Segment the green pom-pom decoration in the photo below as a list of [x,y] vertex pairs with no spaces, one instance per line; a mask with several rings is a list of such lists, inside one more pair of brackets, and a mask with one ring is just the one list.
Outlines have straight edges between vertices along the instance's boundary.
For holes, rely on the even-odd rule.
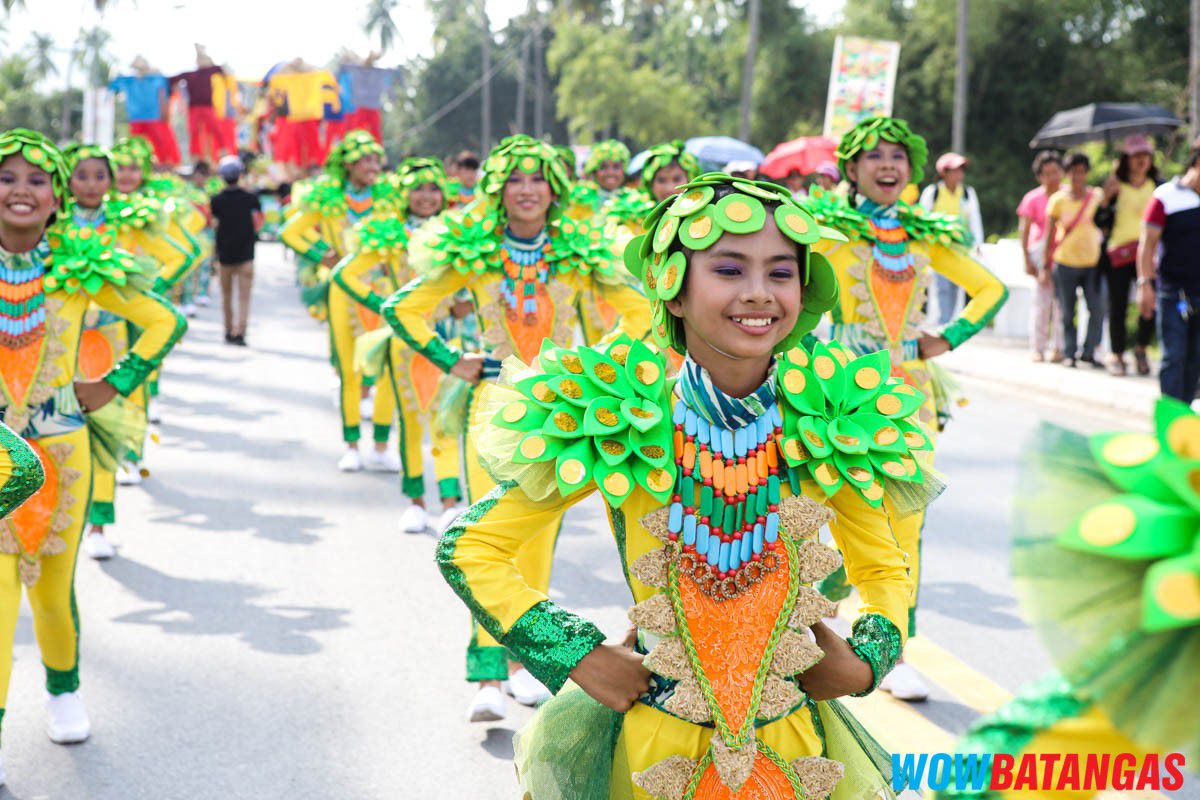
[[142,269],[132,257],[114,247],[114,236],[110,233],[101,233],[91,228],[78,226],[70,222],[59,222],[46,232],[51,252],[48,273],[43,279],[46,291],[64,291],[70,295],[81,291],[93,296],[107,283],[122,287],[127,285],[133,277],[141,273]]
[[584,175],[592,175],[603,163],[611,161],[619,163],[623,172],[630,161],[631,155],[627,146],[617,140],[604,140],[594,145],[589,153],[584,166]]
[[346,133],[344,137],[330,149],[324,165],[325,173],[341,184],[347,180],[349,166],[369,154],[375,154],[380,158],[381,164],[386,160],[386,154],[381,144],[369,133],[363,130],[353,130]]

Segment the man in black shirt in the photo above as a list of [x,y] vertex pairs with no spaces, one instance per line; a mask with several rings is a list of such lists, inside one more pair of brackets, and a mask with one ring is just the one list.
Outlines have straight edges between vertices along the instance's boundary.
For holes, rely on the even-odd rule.
[[[226,185],[225,189],[211,199],[211,211],[216,223],[215,241],[222,295],[226,342],[244,347],[254,269],[254,251],[257,234],[263,223],[263,217],[258,196],[240,187],[239,182],[243,172],[242,162],[235,156],[228,156],[220,161],[219,172]],[[238,295],[237,312],[235,316],[233,298],[235,287]]]

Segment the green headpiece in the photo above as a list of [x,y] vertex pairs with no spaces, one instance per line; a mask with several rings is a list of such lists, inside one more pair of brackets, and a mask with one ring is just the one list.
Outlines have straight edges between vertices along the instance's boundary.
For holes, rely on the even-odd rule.
[[398,205],[401,214],[407,216],[409,205],[409,193],[415,188],[425,184],[435,184],[443,194],[443,209],[448,204],[452,197],[441,159],[422,157],[412,157],[404,160],[397,169],[397,183],[399,188]]
[[642,188],[653,197],[651,188],[654,177],[663,168],[673,162],[678,163],[685,173],[687,181],[693,181],[700,173],[700,166],[696,157],[685,149],[685,141],[677,139],[671,142],[659,144],[649,150],[642,172]]
[[640,280],[653,308],[653,331],[656,342],[684,354],[686,349],[682,322],[667,310],[666,302],[676,297],[683,285],[688,262],[687,251],[706,250],[725,233],[748,234],[762,229],[770,213],[782,233],[801,246],[803,306],[794,329],[776,348],[780,352],[796,346],[800,340],[838,300],[838,283],[832,267],[822,255],[812,252],[810,246],[820,240],[847,241],[838,231],[819,225],[812,216],[794,201],[786,188],[775,184],[734,178],[723,172],[707,173],[681,187],[680,192],[659,203],[643,222],[647,233],[630,241],[624,253],[626,268]]
[[567,145],[554,145],[554,149],[561,160],[564,170],[569,178],[573,180],[576,175],[576,156],[574,151]]
[[860,153],[875,149],[881,139],[901,145],[906,149],[911,167],[911,182],[920,183],[923,178],[923,170],[928,158],[927,144],[924,138],[912,132],[906,121],[890,117],[869,117],[862,120],[843,136],[835,153],[838,159],[839,171],[848,179],[846,163],[855,159]]
[[561,211],[561,202],[569,190],[570,182],[556,151],[549,143],[521,134],[504,138],[491,152],[483,164],[483,171],[479,186],[482,193],[495,199],[499,216],[502,222],[505,217],[503,206],[500,200],[505,184],[514,169],[529,174],[540,172],[547,181],[554,196],[548,216],[550,220],[557,218]]
[[602,163],[609,161],[620,162],[623,172],[631,157],[628,147],[619,141],[610,139],[595,144],[589,153],[584,166],[584,174],[589,175],[596,171]]
[[97,145],[76,143],[66,148],[64,154],[69,174],[73,174],[75,170],[81,162],[91,159],[100,159],[105,162],[111,175],[115,175],[115,163],[110,153],[107,149]]
[[51,177],[54,195],[61,202],[67,195],[70,175],[64,158],[58,147],[47,137],[39,132],[22,128],[12,128],[0,134],[0,161],[12,154],[19,154],[30,164],[48,173]]
[[135,164],[141,167],[144,177],[151,176],[154,153],[151,144],[144,137],[138,136],[120,138],[110,150],[110,155],[114,164],[119,165]]
[[324,165],[325,172],[344,184],[347,177],[347,168],[365,156],[372,153],[378,155],[382,162],[386,157],[383,147],[371,134],[363,130],[353,130],[348,132],[337,145],[331,148]]

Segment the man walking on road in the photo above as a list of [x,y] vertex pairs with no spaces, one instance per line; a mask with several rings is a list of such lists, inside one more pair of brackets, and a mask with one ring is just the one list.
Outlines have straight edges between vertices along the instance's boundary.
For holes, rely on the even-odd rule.
[[1137,258],[1139,309],[1143,316],[1150,316],[1157,308],[1163,356],[1160,371],[1161,393],[1189,404],[1195,397],[1200,376],[1200,321],[1195,317],[1200,310],[1200,139],[1193,144],[1186,173],[1156,188],[1144,215]]
[[[220,161],[219,172],[227,187],[211,199],[212,214],[217,223],[215,237],[221,289],[226,342],[239,346],[246,346],[245,337],[249,311],[254,268],[254,252],[257,233],[264,221],[258,196],[240,187],[239,183],[243,170],[242,162],[235,156],[229,156]],[[237,306],[235,315],[234,302],[235,287],[237,292]]]

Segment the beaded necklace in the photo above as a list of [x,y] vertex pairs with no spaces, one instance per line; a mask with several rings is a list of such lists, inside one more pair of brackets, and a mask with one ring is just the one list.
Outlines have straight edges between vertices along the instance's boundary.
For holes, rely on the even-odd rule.
[[539,314],[538,289],[546,284],[552,275],[551,268],[545,258],[550,248],[549,237],[544,228],[537,236],[531,239],[519,238],[506,229],[501,255],[504,278],[501,285],[501,294],[507,304],[509,316],[524,315],[527,324],[534,324]]
[[859,208],[868,218],[872,243],[872,254],[876,273],[885,280],[899,282],[911,280],[915,274],[915,264],[908,246],[909,236],[897,217],[895,206],[884,207],[868,199],[862,199]]
[[348,183],[344,191],[348,215],[352,222],[357,222],[367,215],[372,208],[374,199],[373,188],[369,186],[355,191]]
[[[673,411],[676,480],[667,522],[670,540],[683,542],[679,571],[693,580],[704,593],[719,601],[737,597],[779,566],[775,552],[779,530],[781,413],[772,393],[768,404],[742,424],[721,424],[731,417],[708,406],[699,411],[682,398],[702,399],[718,395],[725,403],[740,403],[717,390],[703,370],[683,370],[680,380],[700,378],[710,385],[681,392]],[[761,402],[761,392],[751,396]]]
[[104,206],[102,205],[91,209],[80,206],[75,206],[72,211],[73,222],[80,227],[101,228],[106,224],[106,215]]
[[29,253],[16,254],[0,250],[0,345],[10,349],[21,349],[43,337],[45,326],[44,290],[42,280],[45,269],[45,261],[49,253],[45,238]]

